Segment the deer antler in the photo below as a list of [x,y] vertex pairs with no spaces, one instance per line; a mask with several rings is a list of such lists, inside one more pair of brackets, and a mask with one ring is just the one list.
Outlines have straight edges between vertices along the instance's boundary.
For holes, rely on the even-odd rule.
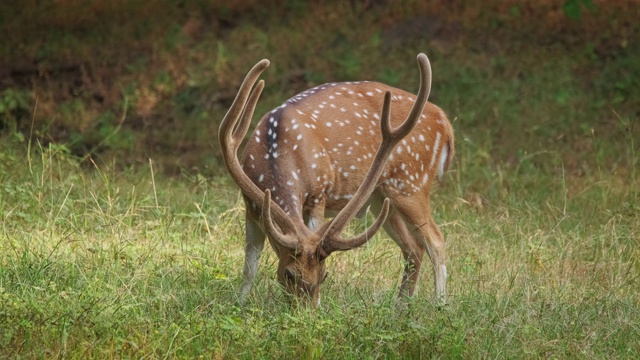
[[391,129],[390,118],[390,91],[385,93],[381,122],[382,141],[363,183],[347,204],[328,225],[321,227],[324,232],[321,239],[324,251],[327,255],[334,251],[341,250],[348,250],[362,245],[372,237],[386,219],[389,209],[389,200],[385,199],[382,211],[370,228],[359,235],[349,239],[344,239],[339,235],[350,220],[363,206],[377,185],[377,181],[383,171],[390,154],[397,143],[414,129],[427,102],[431,86],[431,68],[428,58],[422,52],[417,58],[421,75],[420,80],[420,88],[415,102],[410,113],[405,121],[395,129]]
[[[262,216],[266,232],[268,233],[273,240],[282,245],[290,249],[295,250],[298,245],[297,238],[294,236],[282,234],[275,226],[272,219],[271,214],[271,193],[269,189],[266,189],[263,203],[262,208]],[[276,205],[273,205],[274,208],[280,208]]]
[[267,205],[271,203],[270,208],[262,212],[269,218],[264,220],[267,230],[274,240],[278,241],[287,248],[295,249],[296,243],[276,230],[271,219],[271,210],[273,210],[276,222],[286,233],[297,233],[297,228],[284,211],[276,204],[270,202],[270,192],[265,193],[255,185],[242,169],[237,157],[237,152],[250,126],[251,120],[258,100],[264,87],[264,81],[260,80],[254,89],[251,90],[261,73],[270,65],[268,59],[263,59],[254,66],[246,76],[230,108],[222,121],[219,130],[219,140],[221,145],[225,166],[241,190],[243,194],[256,204]]

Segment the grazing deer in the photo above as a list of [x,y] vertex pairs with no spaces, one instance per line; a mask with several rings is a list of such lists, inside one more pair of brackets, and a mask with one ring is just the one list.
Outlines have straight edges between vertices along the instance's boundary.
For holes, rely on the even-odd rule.
[[[427,101],[431,85],[431,68],[427,57],[421,53],[417,58],[421,76],[418,96],[377,82],[346,82],[325,84],[302,92],[262,117],[249,139],[240,163],[237,157],[237,151],[249,129],[256,104],[264,87],[263,79],[252,89],[259,76],[270,64],[266,59],[257,63],[246,76],[233,103],[221,123],[219,134],[225,165],[242,192],[246,206],[246,235],[245,256],[240,301],[244,303],[254,281],[266,234],[279,259],[277,278],[288,292],[315,306],[320,302],[319,287],[326,277],[325,259],[333,252],[353,249],[366,243],[382,225],[399,246],[406,261],[400,292],[402,299],[413,295],[425,251],[430,255],[435,275],[435,295],[438,300],[445,302],[446,271],[444,238],[431,216],[430,190],[437,174],[441,177],[448,167],[454,154],[454,138],[452,126],[441,109]],[[361,234],[351,238],[343,238],[340,233],[355,214],[361,215],[368,205],[380,212],[373,224]],[[326,212],[339,211],[331,221],[323,221]]]

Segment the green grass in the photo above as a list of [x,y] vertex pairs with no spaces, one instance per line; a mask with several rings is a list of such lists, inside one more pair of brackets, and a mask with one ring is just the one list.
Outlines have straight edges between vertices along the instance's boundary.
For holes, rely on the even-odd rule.
[[[61,357],[68,358],[142,357],[161,358],[377,358],[476,357],[635,358],[640,354],[640,311],[638,245],[640,230],[638,183],[621,183],[619,176],[603,172],[592,178],[560,176],[538,171],[524,159],[515,167],[486,169],[483,150],[470,141],[460,140],[456,168],[435,196],[436,216],[448,240],[450,304],[441,310],[432,301],[431,272],[425,267],[418,293],[407,311],[396,310],[395,298],[402,266],[399,249],[383,234],[361,249],[334,255],[329,260],[330,277],[323,288],[322,308],[313,311],[290,308],[275,278],[276,257],[266,249],[258,279],[245,308],[236,307],[243,248],[243,213],[237,190],[225,176],[206,181],[198,176],[165,177],[154,169],[152,163],[123,171],[114,164],[84,168],[63,146],[33,147],[29,154],[16,149],[15,140],[7,139],[0,150],[0,216],[0,357],[15,358]],[[561,169],[561,160],[552,154],[546,157]]]

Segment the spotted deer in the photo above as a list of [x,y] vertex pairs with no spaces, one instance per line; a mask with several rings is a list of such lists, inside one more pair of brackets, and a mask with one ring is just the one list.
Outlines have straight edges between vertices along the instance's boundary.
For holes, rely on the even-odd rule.
[[[264,87],[264,81],[255,82],[270,63],[266,59],[259,62],[248,73],[220,126],[219,138],[226,167],[242,192],[246,207],[246,237],[243,282],[240,291],[240,302],[244,303],[253,284],[266,235],[278,257],[277,278],[288,292],[304,302],[317,306],[320,301],[319,288],[327,276],[325,260],[332,252],[349,250],[365,244],[382,226],[399,246],[406,261],[400,291],[402,302],[413,295],[426,249],[433,264],[436,299],[445,302],[446,270],[444,237],[433,220],[430,204],[430,190],[437,176],[441,177],[450,165],[454,152],[454,138],[452,126],[441,109],[427,101],[431,85],[431,68],[427,57],[421,53],[417,58],[420,71],[420,87],[417,95],[376,82],[339,82],[318,86],[294,96],[261,118],[246,145],[241,163],[236,156],[249,128],[256,104]],[[355,215],[362,215],[369,206],[379,213],[372,225],[360,234],[349,238],[341,237],[342,230]],[[325,213],[336,216],[325,222]]]

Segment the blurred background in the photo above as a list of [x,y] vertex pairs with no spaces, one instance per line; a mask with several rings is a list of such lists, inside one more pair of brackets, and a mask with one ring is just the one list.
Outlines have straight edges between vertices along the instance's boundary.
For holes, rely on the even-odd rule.
[[213,0],[173,1],[167,0],[25,0],[0,3],[0,130],[3,141],[26,147],[29,139],[45,145],[52,144],[83,161],[114,161],[122,167],[148,162],[151,157],[166,174],[196,173],[206,175],[224,174],[217,141],[217,129],[245,74],[258,59],[269,58],[272,65],[263,76],[267,84],[255,118],[298,92],[327,81],[376,80],[416,93],[418,84],[415,56],[424,51],[432,60],[433,82],[431,101],[443,108],[452,120],[458,136],[459,161],[467,161],[489,171],[498,168],[562,173],[579,178],[601,170],[625,177],[636,167],[640,131],[637,124],[640,108],[640,2],[636,0],[545,0],[534,1],[386,0],[315,1]]

